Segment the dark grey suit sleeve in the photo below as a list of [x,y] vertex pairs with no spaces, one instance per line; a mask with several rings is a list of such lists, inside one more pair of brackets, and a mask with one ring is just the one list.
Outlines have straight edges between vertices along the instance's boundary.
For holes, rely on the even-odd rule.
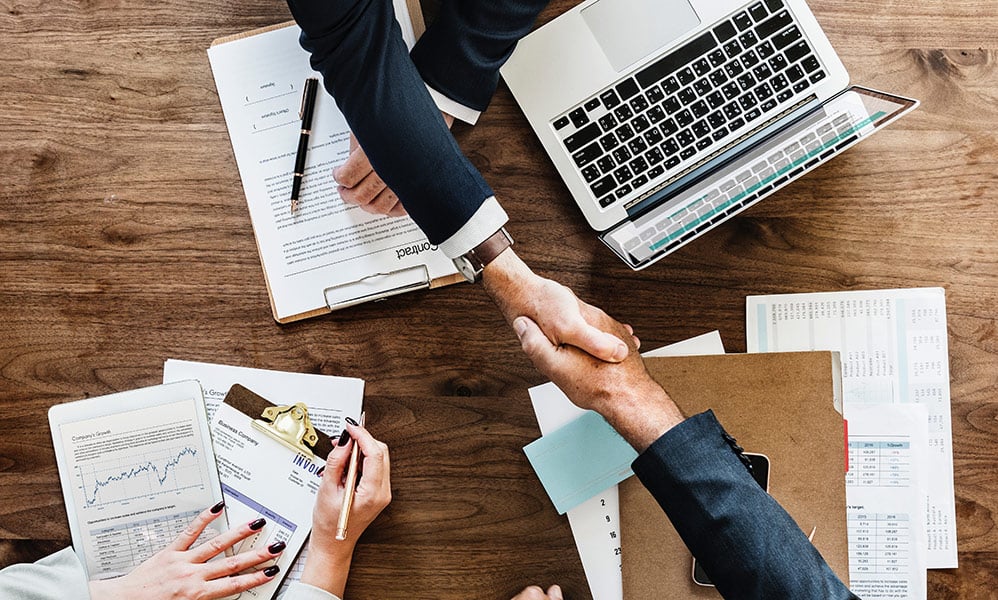
[[480,174],[464,156],[447,127],[409,56],[389,0],[287,0],[289,8],[302,30],[301,44],[311,55],[311,66],[322,74],[325,88],[332,95],[375,170],[398,196],[406,210],[432,243],[438,244],[449,238],[468,222],[485,200],[494,194]]
[[444,0],[436,17],[413,49],[411,56],[423,78],[431,87],[465,106],[480,111],[486,108],[497,86],[500,68],[512,52],[517,41],[529,32],[538,14],[548,4],[548,0]]
[[786,511],[754,481],[711,410],[688,419],[664,434],[634,461],[632,469],[659,503],[685,543],[701,563],[720,593],[727,599],[856,599],[831,569]]

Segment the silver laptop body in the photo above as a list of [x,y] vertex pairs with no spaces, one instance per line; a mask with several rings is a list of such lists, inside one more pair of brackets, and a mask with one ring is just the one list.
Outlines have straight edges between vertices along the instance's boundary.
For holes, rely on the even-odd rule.
[[644,268],[809,171],[917,106],[917,101],[856,87],[848,88],[849,75],[803,0],[587,0],[522,39],[500,72],[591,227],[600,233],[601,240],[634,270]]

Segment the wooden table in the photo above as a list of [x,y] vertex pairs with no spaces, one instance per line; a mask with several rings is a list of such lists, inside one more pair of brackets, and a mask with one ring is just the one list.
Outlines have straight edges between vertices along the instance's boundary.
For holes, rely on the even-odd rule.
[[[527,584],[561,582],[570,598],[590,597],[567,521],[555,514],[520,449],[539,434],[526,389],[542,382],[487,296],[478,287],[460,286],[406,296],[283,327],[273,322],[246,206],[205,52],[213,38],[289,19],[280,1],[222,3],[5,0],[0,7],[0,324],[0,565],[37,559],[70,543],[46,418],[52,404],[159,383],[168,357],[365,378],[371,428],[392,447],[394,502],[364,538],[351,572],[351,596],[371,598],[508,598]],[[730,353],[744,351],[744,297],[754,294],[942,285],[947,293],[960,569],[929,573],[930,598],[983,598],[998,589],[998,386],[998,259],[998,178],[998,10],[985,0],[929,0],[915,3],[812,0],[813,9],[856,82],[918,97],[920,110],[646,271],[632,273],[594,238],[503,84],[477,127],[456,126],[454,134],[508,210],[518,251],[531,265],[636,328],[648,349],[718,328]],[[544,23],[573,4],[559,0],[542,13]]]

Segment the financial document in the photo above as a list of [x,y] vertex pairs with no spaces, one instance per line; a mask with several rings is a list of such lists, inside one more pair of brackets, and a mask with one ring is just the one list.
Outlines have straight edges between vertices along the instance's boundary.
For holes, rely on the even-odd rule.
[[[144,389],[129,393],[136,409],[63,423],[52,429],[65,462],[60,467],[77,551],[90,579],[104,579],[124,575],[173,541],[202,510],[218,502],[218,482],[200,396],[188,395],[185,390],[198,390],[191,384],[174,386],[172,392],[152,391],[163,395],[172,394],[172,400],[152,406],[139,407]],[[197,543],[224,530],[224,523],[216,523],[208,528]],[[102,406],[117,408],[129,399],[108,399]]]
[[[231,386],[238,383],[277,405],[290,405],[303,400],[308,407],[310,419],[315,428],[332,437],[338,436],[345,428],[344,418],[348,416],[358,421],[361,412],[364,392],[364,381],[360,379],[312,374],[294,373],[171,359],[164,364],[164,382],[196,379],[202,387],[209,419],[213,418]],[[227,502],[231,497],[244,508],[234,513],[231,502],[228,511],[230,523],[237,524],[254,511],[265,516],[264,505],[247,492],[241,491],[238,486],[226,484],[225,472],[221,470],[222,486]],[[276,539],[290,538],[298,524],[278,513],[265,517],[276,525],[268,533]],[[280,566],[288,573],[281,590],[299,579],[307,555],[306,548],[294,563]]]
[[923,470],[928,449],[928,412],[924,406],[917,404],[852,405],[845,412],[849,430],[848,446],[849,468],[846,478],[850,589],[864,600],[925,600],[927,594],[924,505],[925,491]]
[[[614,485],[566,512],[592,595],[594,600],[623,600],[621,568],[620,513],[618,487]],[[563,392],[552,382],[528,389],[542,436],[553,432],[578,418],[587,412],[573,404]],[[645,353],[644,357],[721,354],[725,351],[718,331],[708,333]]]
[[[326,292],[337,294],[341,287],[378,274],[390,281],[405,271],[425,267],[429,280],[457,273],[456,266],[432,245],[408,216],[396,218],[369,214],[341,200],[332,171],[349,156],[349,129],[333,98],[321,88],[316,101],[299,208],[293,215],[290,209],[291,186],[301,123],[299,112],[305,78],[321,76],[311,70],[308,54],[299,45],[300,28],[291,26],[210,47],[208,54],[248,206],[276,317],[280,320],[312,313],[328,306]],[[410,47],[415,41],[404,0],[394,0],[403,35]]]
[[875,404],[921,404],[927,409],[929,454],[927,460],[926,536],[928,568],[957,568],[957,553],[948,354],[944,290],[940,288],[910,289],[760,296],[747,297],[747,343],[749,352],[828,350],[841,352],[844,403],[846,408]]

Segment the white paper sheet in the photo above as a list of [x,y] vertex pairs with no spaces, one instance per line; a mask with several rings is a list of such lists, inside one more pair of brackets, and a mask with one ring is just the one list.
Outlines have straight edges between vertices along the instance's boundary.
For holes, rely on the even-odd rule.
[[[575,538],[580,557],[594,600],[623,600],[619,524],[620,515],[618,488],[614,486],[566,512]],[[585,411],[572,403],[559,388],[551,382],[528,389],[542,435],[549,433],[582,415]],[[644,353],[644,357],[723,354],[724,350],[719,333],[715,331]]]
[[[345,426],[343,419],[348,416],[359,420],[363,400],[364,383],[361,379],[275,371],[170,359],[164,364],[164,382],[178,381],[192,379],[199,381],[203,390],[207,412],[211,420],[232,384],[238,383],[275,404],[287,405],[302,401],[308,406],[310,418],[314,427],[332,437],[339,436]],[[292,564],[282,590],[293,581],[299,580],[308,550],[303,550],[298,560]],[[229,516],[231,524],[239,523],[230,512]]]
[[845,416],[848,422],[849,446],[849,469],[846,479],[851,591],[865,600],[925,600],[927,594],[924,511],[924,470],[928,448],[928,413],[924,406],[917,404],[883,404],[847,407]]
[[927,288],[747,297],[747,343],[749,352],[828,350],[841,351],[845,408],[870,404],[922,404],[927,408],[929,423],[929,453],[926,472],[928,493],[926,519],[927,564],[929,568],[957,568],[957,550],[946,320],[944,289]]
[[[48,413],[74,548],[90,580],[123,576],[175,540],[204,509],[217,503],[222,494],[200,391],[195,382],[187,381],[168,386],[156,386],[57,405]],[[214,521],[202,534],[194,546],[226,530],[225,523]]]
[[[208,55],[243,186],[276,317],[282,319],[326,307],[325,290],[378,274],[388,274],[426,264],[431,279],[457,273],[455,265],[430,244],[410,217],[395,218],[372,215],[341,201],[332,171],[346,160],[349,152],[349,130],[332,97],[320,89],[317,99],[299,209],[293,216],[290,211],[291,182],[301,124],[298,112],[305,78],[319,76],[309,66],[309,55],[298,45],[299,27],[292,26],[211,47]],[[394,0],[405,40],[411,45],[414,40],[405,0]],[[357,293],[372,291],[365,287]]]

